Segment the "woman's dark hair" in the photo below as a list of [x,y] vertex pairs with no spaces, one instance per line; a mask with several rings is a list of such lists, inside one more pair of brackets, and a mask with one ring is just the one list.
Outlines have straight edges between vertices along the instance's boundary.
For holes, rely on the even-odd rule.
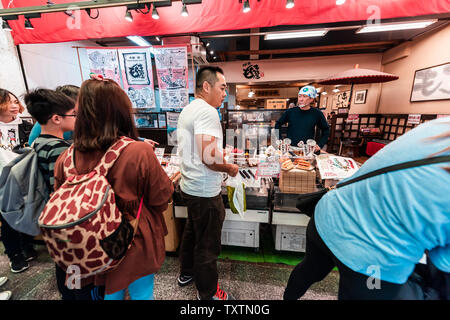
[[37,89],[25,95],[24,100],[27,106],[28,111],[41,125],[45,125],[52,116],[56,114],[60,115],[65,114],[69,111],[75,107],[75,100],[60,92],[48,89]]
[[65,85],[61,86],[58,86],[55,90],[55,91],[60,92],[68,96],[76,101],[80,90],[80,87],[73,85]]
[[3,112],[7,110],[6,104],[11,101],[10,96],[11,95],[15,97],[19,102],[19,113],[22,113],[25,109],[16,95],[15,95],[11,92],[5,89],[0,88],[0,112]]
[[78,151],[85,152],[98,150],[105,151],[121,136],[126,136],[138,141],[138,134],[134,122],[132,111],[132,104],[126,93],[120,87],[116,82],[110,79],[100,80],[91,79],[83,82],[78,98],[78,105],[77,118],[73,138],[74,142],[74,146]]

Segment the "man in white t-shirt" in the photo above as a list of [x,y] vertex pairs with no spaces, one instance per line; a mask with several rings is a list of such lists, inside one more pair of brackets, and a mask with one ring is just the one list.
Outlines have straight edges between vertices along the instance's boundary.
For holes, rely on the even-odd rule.
[[221,247],[221,233],[225,212],[221,195],[222,171],[234,177],[238,172],[238,165],[225,163],[223,152],[223,134],[217,109],[221,106],[226,96],[226,81],[222,70],[217,67],[208,66],[200,69],[196,77],[196,99],[183,109],[179,117],[177,127],[178,149],[181,160],[181,180],[180,185],[183,199],[188,209],[188,216],[180,249],[180,255],[181,268],[177,283],[181,286],[187,285],[194,280],[198,291],[198,300],[232,300],[232,296],[220,289],[218,282],[217,261]]

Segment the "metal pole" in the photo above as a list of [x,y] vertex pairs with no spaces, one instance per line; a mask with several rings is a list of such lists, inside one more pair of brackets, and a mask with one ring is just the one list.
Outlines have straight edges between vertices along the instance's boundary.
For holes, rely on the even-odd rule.
[[92,9],[96,9],[132,5],[152,3],[165,2],[167,1],[163,0],[97,0],[95,1],[91,1],[75,2],[60,4],[37,6],[4,9],[0,10],[0,17],[5,16],[12,16],[34,14],[43,13],[64,12],[68,10],[73,10],[76,6],[79,10]]

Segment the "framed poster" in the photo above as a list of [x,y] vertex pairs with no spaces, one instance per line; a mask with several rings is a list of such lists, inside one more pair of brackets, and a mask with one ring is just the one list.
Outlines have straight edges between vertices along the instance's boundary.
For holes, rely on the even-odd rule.
[[416,70],[415,72],[411,94],[410,101],[415,102],[437,100],[443,100],[450,99],[450,62],[447,63],[427,68]]
[[365,90],[356,91],[355,94],[354,103],[357,104],[365,104],[366,102],[367,89]]
[[350,100],[350,91],[343,91],[333,95],[333,99],[332,110],[337,110],[343,108],[348,108]]

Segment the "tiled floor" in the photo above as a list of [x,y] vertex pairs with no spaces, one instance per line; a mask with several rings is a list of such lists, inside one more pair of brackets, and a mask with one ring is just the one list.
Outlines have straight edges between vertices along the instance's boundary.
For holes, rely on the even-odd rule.
[[[234,295],[237,300],[278,300],[282,299],[285,286],[293,267],[280,264],[243,262],[226,260],[219,260],[218,265],[220,286]],[[21,274],[14,274],[10,272],[8,259],[4,252],[3,247],[0,243],[0,276],[6,276],[10,279],[0,290],[11,290],[13,293],[12,300],[60,300],[56,285],[54,274],[54,266],[44,246],[36,246],[39,253],[38,259],[31,262],[31,268]],[[169,252],[162,267],[155,277],[155,300],[196,300],[196,295],[195,285],[191,285],[181,288],[176,283],[179,265],[177,255]],[[311,300],[333,300],[337,299],[338,273],[334,270],[322,281],[312,286],[302,299]]]

